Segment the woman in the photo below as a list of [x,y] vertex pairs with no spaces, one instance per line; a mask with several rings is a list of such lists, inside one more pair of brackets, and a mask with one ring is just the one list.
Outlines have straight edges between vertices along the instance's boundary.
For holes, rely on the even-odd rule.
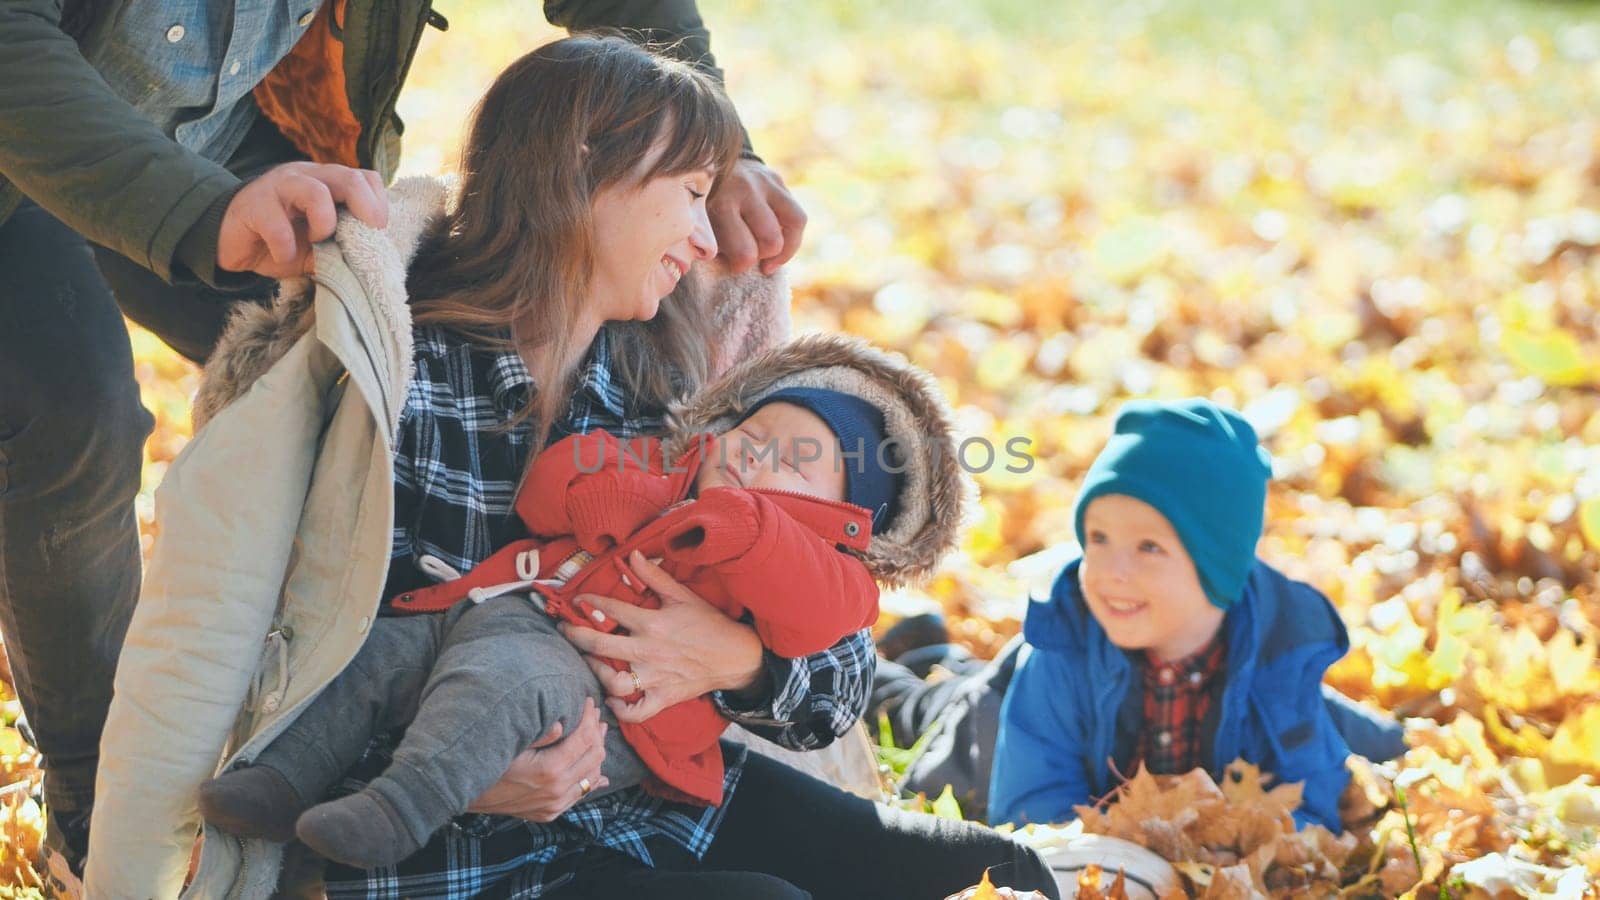
[[[677,298],[663,302],[692,264],[716,255],[703,200],[739,150],[738,122],[713,82],[618,39],[585,37],[551,43],[512,65],[486,94],[467,142],[460,202],[427,231],[403,289],[382,256],[409,256],[403,211],[380,243],[354,225],[343,256],[361,284],[342,290],[340,260],[318,261],[316,340],[340,348],[352,329],[368,358],[335,352],[367,408],[341,402],[331,414],[296,533],[282,544],[283,610],[249,611],[270,649],[236,734],[231,764],[247,760],[348,660],[360,643],[335,625],[350,620],[363,635],[379,598],[429,582],[414,562],[425,553],[465,571],[515,535],[509,504],[526,462],[539,446],[567,433],[601,427],[625,435],[658,429],[666,400],[702,381],[709,364],[703,311]],[[973,882],[991,864],[1029,870],[1023,878],[1044,878],[1036,860],[991,831],[888,812],[771,763],[727,751],[724,805],[715,809],[670,803],[635,789],[579,802],[598,777],[601,725],[588,714],[569,737],[525,756],[477,808],[524,818],[470,817],[443,831],[422,851],[392,870],[327,872],[329,896],[670,896],[943,895]],[[678,700],[709,693],[725,714],[790,747],[821,747],[855,722],[865,699],[872,650],[864,632],[815,657],[794,661],[765,656],[753,629],[723,616],[645,562],[636,573],[664,598],[663,608],[631,621],[633,635],[607,653],[630,662],[645,700],[617,711],[641,719]],[[322,467],[349,420],[399,418],[390,471],[381,433],[365,481],[390,473],[393,539],[381,585],[322,546],[386,520],[387,502],[355,520],[339,510],[372,502]],[[315,352],[315,341],[281,346],[304,320],[283,314],[219,351],[202,411],[235,397],[185,456],[199,457],[224,419],[240,419],[281,393],[280,361],[246,392],[244,367]],[[177,591],[161,589],[158,547],[153,612],[141,607],[121,672],[112,723],[138,733],[155,674],[199,657],[226,662],[215,648],[172,650],[173,609],[190,610]],[[92,831],[91,891],[125,895],[116,861],[95,881],[101,846],[120,859],[138,847],[122,825],[142,791],[133,787],[145,747],[108,748],[102,774],[113,837],[102,842],[101,812]],[[211,834],[195,891],[232,890],[253,897],[278,862],[273,849]],[[369,339],[396,294],[408,294],[415,332],[387,320],[403,341]],[[332,614],[307,596],[327,593],[330,580],[352,586]],[[178,493],[199,480],[175,463],[169,477]],[[345,301],[365,288],[377,313]],[[327,380],[313,359],[308,398]],[[394,358],[405,358],[411,371],[385,379]],[[843,861],[866,851],[870,864],[856,871]],[[161,893],[135,884],[128,894]]]

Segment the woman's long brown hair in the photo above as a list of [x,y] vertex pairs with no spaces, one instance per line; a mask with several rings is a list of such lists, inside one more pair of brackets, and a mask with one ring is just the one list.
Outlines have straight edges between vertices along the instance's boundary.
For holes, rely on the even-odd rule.
[[[684,64],[654,54],[616,35],[589,34],[563,39],[538,48],[508,66],[479,102],[463,153],[459,204],[429,231],[411,268],[408,291],[415,324],[439,324],[483,347],[527,349],[536,391],[510,424],[534,419],[533,445],[536,452],[571,391],[574,328],[591,279],[598,236],[592,231],[591,200],[601,187],[710,168],[719,176],[729,170],[741,150],[742,132],[732,105],[714,80]],[[686,278],[651,321],[612,328],[614,375],[634,409],[656,408],[705,379],[710,338],[707,313],[687,289],[693,281]],[[665,148],[644,172],[640,167],[658,147]]]

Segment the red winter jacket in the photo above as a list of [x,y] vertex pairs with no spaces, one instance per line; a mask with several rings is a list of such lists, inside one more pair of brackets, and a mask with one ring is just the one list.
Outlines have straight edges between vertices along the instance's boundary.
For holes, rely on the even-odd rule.
[[[866,549],[871,536],[871,514],[863,508],[790,492],[718,487],[689,498],[708,434],[672,465],[666,466],[661,443],[656,439],[620,441],[605,431],[564,438],[538,455],[515,501],[516,512],[534,537],[509,543],[462,578],[400,595],[388,601],[397,612],[438,612],[466,599],[472,589],[554,577],[569,560],[583,565],[559,586],[535,585],[549,612],[571,623],[613,632],[620,627],[609,619],[599,626],[571,601],[581,593],[613,597],[648,608],[659,608],[660,600],[631,575],[626,560],[635,549],[659,563],[671,577],[734,618],[749,612],[764,645],[777,655],[796,659],[828,648],[848,634],[871,625],[878,616],[878,587],[862,561],[838,548]],[[620,723],[623,733],[661,784],[646,785],[661,795],[715,805],[721,803],[723,770],[718,740],[727,723],[703,696],[668,708],[642,723]],[[619,671],[627,665],[608,659]]]

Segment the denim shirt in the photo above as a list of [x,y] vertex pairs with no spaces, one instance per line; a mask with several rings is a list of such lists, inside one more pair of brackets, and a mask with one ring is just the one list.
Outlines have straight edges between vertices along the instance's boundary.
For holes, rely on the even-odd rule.
[[165,0],[127,3],[101,21],[83,45],[84,55],[115,92],[175,141],[212,161],[224,162],[232,155],[259,114],[250,92],[291,49],[310,24],[322,0]]

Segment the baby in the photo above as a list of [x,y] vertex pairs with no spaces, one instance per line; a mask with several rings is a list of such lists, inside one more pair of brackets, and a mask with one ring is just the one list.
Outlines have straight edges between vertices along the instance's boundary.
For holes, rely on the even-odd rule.
[[[621,441],[603,431],[571,436],[536,457],[514,504],[531,537],[504,547],[463,577],[394,597],[356,659],[252,764],[202,784],[199,808],[209,823],[237,835],[284,841],[296,836],[327,858],[358,867],[385,866],[408,856],[501,776],[517,754],[554,724],[575,724],[586,698],[602,699],[594,674],[555,627],[556,620],[613,631],[617,624],[576,599],[579,594],[606,595],[649,607],[660,603],[627,570],[632,553],[658,559],[667,574],[733,618],[749,617],[767,650],[789,658],[817,652],[876,621],[878,581],[893,584],[930,571],[954,544],[965,488],[944,404],[926,374],[852,339],[815,335],[738,366],[678,416],[680,426],[670,439]],[[673,705],[644,722],[609,729],[602,783],[613,790],[637,784],[670,799],[719,804],[723,777],[719,737],[726,726],[709,697]],[[401,727],[406,731],[388,769],[359,793],[317,804],[361,754],[374,734]]]

